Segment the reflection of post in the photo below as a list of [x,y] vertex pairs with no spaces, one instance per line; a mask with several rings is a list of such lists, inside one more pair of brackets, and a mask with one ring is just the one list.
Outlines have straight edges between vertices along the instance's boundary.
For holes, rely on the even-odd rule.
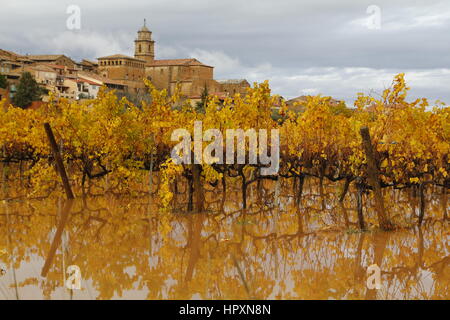
[[63,231],[66,225],[71,208],[73,204],[73,200],[69,198],[66,202],[63,209],[60,221],[58,225],[57,230],[53,239],[50,250],[48,254],[43,268],[41,272],[41,276],[46,277],[47,274],[51,265],[56,252],[60,244]]
[[[378,232],[373,236],[374,248],[374,264],[375,264],[381,269],[382,265],[383,257],[389,238],[389,233],[382,232]],[[377,298],[377,290],[375,289],[367,289],[365,299],[368,300],[376,300]]]
[[153,175],[154,157],[154,147],[153,149],[154,142],[154,138],[153,133],[150,137],[152,145],[152,147],[150,157],[150,161],[149,180],[149,208],[150,208],[152,204],[153,184]]
[[203,225],[204,216],[200,214],[189,215],[189,223],[188,246],[190,250],[190,253],[188,261],[188,265],[186,271],[186,278],[185,276],[186,283],[190,282],[192,279],[195,267],[200,257],[201,245],[201,233]]
[[422,182],[419,186],[419,219],[418,223],[419,227],[421,226],[424,218],[425,212],[425,184],[423,183]]
[[418,228],[418,240],[417,238],[418,244],[417,243],[418,248],[417,253],[416,272],[416,277],[418,273],[420,268],[423,268],[423,263],[424,245],[422,229],[420,228]]
[[69,199],[74,199],[74,195],[73,195],[67,175],[64,166],[63,161],[59,152],[59,150],[54,136],[51,128],[49,124],[48,123],[44,123],[44,127],[55,159],[57,169],[61,177],[68,200]]
[[244,273],[241,268],[236,258],[232,252],[231,255],[234,264],[238,272],[240,278],[244,286],[246,292],[250,300],[251,299],[256,300],[251,293],[251,291],[248,282],[246,281]]
[[[6,218],[7,240],[7,245],[10,257],[10,263],[12,271],[13,278],[15,291],[16,299],[19,300],[19,296],[17,279],[16,272],[15,264],[16,259],[15,258],[14,251],[12,243],[12,233],[10,229],[9,203],[8,200],[4,200]],[[3,190],[4,198],[6,199],[8,195],[7,188],[6,190],[6,185],[3,186]]]
[[365,275],[365,271],[361,264],[363,251],[363,246],[365,237],[365,233],[360,233],[359,235],[357,251],[356,250],[356,255],[354,271],[355,279],[360,282],[363,278],[364,273]]
[[222,197],[220,207],[220,212],[224,213],[224,208],[227,194],[226,191],[226,182],[225,173],[224,173],[221,180],[222,182]]
[[297,234],[300,235],[304,234],[303,220],[303,216],[304,216],[300,210],[297,210],[296,212],[297,216],[297,220],[298,224]]
[[363,201],[362,203],[363,187],[361,182],[361,178],[358,177],[356,182],[357,190],[357,212],[359,225],[361,230],[366,230],[363,213]]
[[447,188],[444,184],[444,186],[442,190],[442,197],[441,201],[443,209],[443,216],[444,220],[446,220],[448,219],[447,212],[448,208],[447,207]]
[[360,130],[361,138],[362,136],[363,146],[367,161],[367,174],[369,183],[373,189],[375,201],[375,207],[380,225],[381,229],[388,230],[392,228],[385,211],[379,178],[379,174],[375,159],[374,150],[372,145],[369,131],[368,127],[362,127]]
[[[298,183],[299,183],[297,192],[296,193],[297,197],[296,198],[296,203],[298,206],[301,202],[301,199],[303,192],[304,183],[305,179],[305,175],[302,173],[301,172],[299,179]],[[296,179],[296,177],[294,181],[298,180]]]

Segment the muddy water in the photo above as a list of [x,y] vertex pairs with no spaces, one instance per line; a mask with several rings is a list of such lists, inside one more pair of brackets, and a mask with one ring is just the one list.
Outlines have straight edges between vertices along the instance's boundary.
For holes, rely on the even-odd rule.
[[[68,203],[61,198],[48,198],[29,200],[11,198],[0,204],[0,265],[3,270],[0,276],[0,299],[299,299],[450,299],[450,228],[448,220],[442,219],[442,205],[431,203],[428,208],[428,218],[420,229],[408,224],[408,219],[414,220],[414,204],[408,200],[402,202],[397,198],[395,204],[390,206],[392,217],[399,214],[406,217],[404,227],[388,233],[372,228],[365,233],[358,232],[352,198],[341,207],[335,206],[314,196],[304,198],[298,207],[285,191],[278,193],[276,201],[268,195],[258,198],[247,211],[240,210],[238,195],[229,194],[224,202],[215,192],[207,193],[205,201],[209,203],[208,212],[193,214],[182,212],[184,198],[177,199],[181,205],[172,212],[160,214],[154,200],[150,206],[147,197],[129,198],[106,196],[89,197]],[[375,263],[381,268],[381,288],[377,290],[367,288],[367,268]],[[80,273],[80,289],[68,289],[65,284],[75,284],[74,274],[67,273],[68,266],[78,266]],[[346,210],[350,222],[343,222],[341,210]],[[370,210],[366,210],[367,220],[370,226]]]

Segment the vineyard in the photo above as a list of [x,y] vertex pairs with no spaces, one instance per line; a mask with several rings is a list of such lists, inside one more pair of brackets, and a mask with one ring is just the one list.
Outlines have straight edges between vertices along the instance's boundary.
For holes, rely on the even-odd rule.
[[[39,199],[51,196],[60,196],[64,193],[43,123],[49,123],[54,133],[73,189],[77,197],[107,194],[130,197],[144,197],[148,195],[156,202],[157,214],[166,218],[172,212],[207,212],[212,209],[204,201],[206,189],[225,195],[238,189],[241,209],[251,210],[254,204],[249,199],[249,187],[260,192],[267,184],[274,188],[275,201],[281,191],[291,190],[293,201],[301,207],[306,180],[317,185],[319,196],[325,200],[326,186],[333,186],[336,204],[342,203],[354,193],[356,202],[356,214],[354,219],[343,210],[343,223],[347,228],[355,219],[362,230],[377,225],[386,230],[405,223],[407,214],[390,215],[389,209],[393,204],[389,190],[413,194],[419,201],[419,224],[423,221],[431,195],[438,194],[443,218],[447,219],[447,193],[450,186],[450,107],[443,105],[431,107],[426,99],[407,100],[408,88],[401,73],[396,76],[391,87],[376,98],[358,93],[354,110],[335,106],[329,97],[316,96],[308,98],[304,112],[294,113],[271,92],[268,83],[255,84],[244,98],[238,95],[221,102],[214,96],[209,97],[202,111],[197,113],[188,105],[180,104],[178,95],[168,96],[166,91],[159,91],[147,82],[152,98],[151,102],[136,106],[124,98],[118,99],[113,92],[102,91],[96,99],[84,102],[52,101],[38,110],[25,110],[0,103],[0,138],[3,185],[15,183],[3,200],[20,199]],[[178,142],[170,140],[173,130],[184,128],[193,133],[194,121],[201,121],[204,129],[218,129],[223,132],[228,129],[278,129],[280,137],[280,169],[277,175],[264,176],[259,173],[264,164],[230,164],[215,162],[208,164],[177,165],[172,160],[171,151]],[[362,212],[367,203],[378,202],[384,203],[383,213],[374,220]],[[368,127],[374,157],[368,161],[361,135],[362,127]],[[371,160],[376,168],[376,180],[381,190],[378,196],[370,168]],[[278,117],[273,117],[274,106],[278,107]],[[323,200],[322,209],[330,205]]]

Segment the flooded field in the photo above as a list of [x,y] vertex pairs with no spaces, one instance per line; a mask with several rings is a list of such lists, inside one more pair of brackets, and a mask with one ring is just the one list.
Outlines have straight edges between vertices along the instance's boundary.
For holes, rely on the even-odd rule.
[[426,98],[409,101],[405,73],[399,73],[380,95],[355,94],[354,109],[324,95],[309,96],[292,110],[285,100],[273,93],[268,81],[248,87],[245,95],[238,94],[221,99],[206,92],[196,107],[181,99],[181,86],[169,94],[145,80],[150,100],[137,104],[116,95],[114,90],[100,90],[96,98],[83,101],[55,99],[37,109],[21,109],[0,101],[0,136],[0,299],[450,299],[449,240],[450,236],[448,195],[450,188],[450,108],[442,103],[430,104]]
[[[372,226],[373,216],[371,198],[367,197],[364,209],[368,231],[358,231],[355,193],[352,189],[343,204],[336,200],[336,186],[325,186],[322,196],[314,183],[307,180],[302,198],[298,204],[288,184],[271,182],[249,188],[249,206],[245,211],[241,208],[238,188],[224,194],[212,188],[205,190],[205,212],[188,214],[185,209],[188,200],[181,187],[175,199],[177,206],[172,212],[161,214],[154,198],[147,195],[124,196],[92,193],[68,203],[61,197],[25,198],[5,187],[0,210],[0,299],[284,299],[450,299],[450,221],[444,218],[448,209],[439,192],[431,190],[427,195],[426,217],[421,228],[417,227],[418,200],[411,192],[396,190],[385,191],[384,197],[389,200],[389,214],[399,227],[395,231],[383,232]],[[382,286],[380,290],[366,288],[367,267],[376,263],[381,269]],[[78,266],[81,277],[81,290],[66,288],[68,266]]]

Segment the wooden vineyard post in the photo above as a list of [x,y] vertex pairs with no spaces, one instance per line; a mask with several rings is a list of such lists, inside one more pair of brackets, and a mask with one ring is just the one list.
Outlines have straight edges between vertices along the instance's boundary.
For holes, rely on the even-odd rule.
[[204,198],[203,187],[201,183],[201,169],[202,171],[201,165],[197,164],[192,164],[193,170],[193,184],[195,196],[195,211],[200,212],[204,211]]
[[360,133],[362,138],[362,142],[365,153],[367,160],[367,173],[368,181],[370,185],[373,189],[375,201],[375,207],[379,223],[381,228],[385,230],[389,230],[393,228],[388,218],[385,210],[379,177],[379,171],[376,162],[373,148],[368,127],[365,126],[360,129]]
[[62,158],[59,151],[56,141],[51,128],[49,124],[44,122],[44,126],[52,151],[54,157],[56,162],[56,166],[59,173],[61,177],[66,194],[68,199],[73,199],[75,198],[72,191],[63,162]]

